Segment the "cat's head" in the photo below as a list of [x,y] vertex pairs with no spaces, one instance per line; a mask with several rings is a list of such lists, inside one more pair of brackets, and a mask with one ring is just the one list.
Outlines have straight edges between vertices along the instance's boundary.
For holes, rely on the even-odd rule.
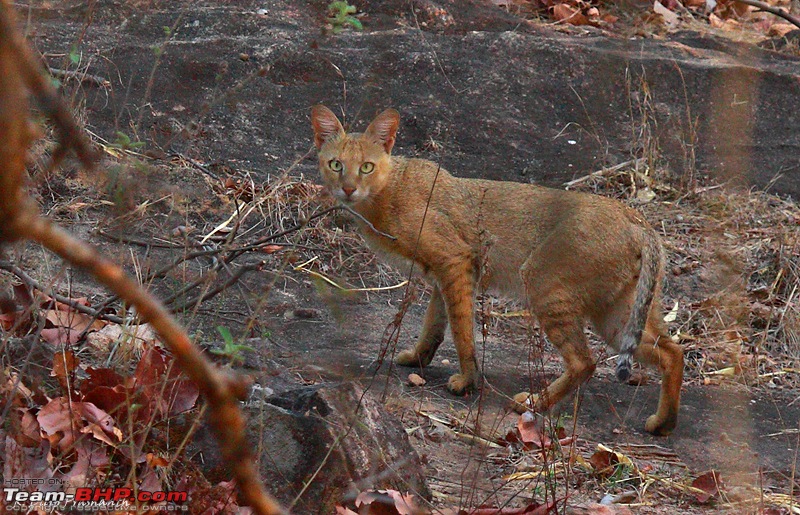
[[335,114],[324,105],[317,105],[312,108],[312,122],[316,145],[319,150],[319,166],[324,181],[331,194],[337,199],[348,204],[357,204],[380,192],[388,181],[391,171],[391,153],[399,123],[399,113],[393,109],[388,109],[379,114],[370,124],[363,134],[352,133],[347,135]]

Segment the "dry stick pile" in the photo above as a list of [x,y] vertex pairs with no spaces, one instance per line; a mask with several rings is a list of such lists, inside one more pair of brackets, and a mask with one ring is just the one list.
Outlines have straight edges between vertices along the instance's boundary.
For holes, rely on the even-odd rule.
[[89,271],[99,281],[136,308],[141,317],[152,325],[175,356],[179,364],[208,400],[210,409],[209,422],[217,437],[225,462],[235,464],[232,471],[240,489],[242,500],[258,514],[277,515],[288,513],[265,490],[259,480],[251,451],[244,437],[245,420],[238,403],[246,397],[247,390],[241,379],[227,374],[211,364],[191,342],[184,330],[164,308],[161,303],[145,292],[140,285],[126,276],[120,267],[104,258],[95,250],[40,216],[35,205],[21,187],[26,177],[26,155],[29,144],[36,134],[30,123],[26,92],[31,92],[59,130],[59,149],[54,154],[52,167],[72,149],[85,166],[91,167],[96,157],[88,142],[73,120],[66,106],[47,81],[45,74],[17,29],[16,17],[8,0],[0,1],[0,142],[0,163],[4,164],[0,179],[0,243],[24,239],[36,241],[68,261]]

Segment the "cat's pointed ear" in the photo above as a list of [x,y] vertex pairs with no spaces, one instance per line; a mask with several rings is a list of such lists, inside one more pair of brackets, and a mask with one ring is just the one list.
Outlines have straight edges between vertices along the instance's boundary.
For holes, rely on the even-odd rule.
[[326,140],[335,135],[344,135],[344,130],[340,122],[334,113],[323,105],[319,104],[312,107],[311,118],[314,131],[315,140],[315,144],[318,149],[323,145]]
[[383,111],[371,122],[365,132],[365,136],[381,144],[387,153],[390,153],[394,145],[399,123],[399,113],[395,110],[390,108]]

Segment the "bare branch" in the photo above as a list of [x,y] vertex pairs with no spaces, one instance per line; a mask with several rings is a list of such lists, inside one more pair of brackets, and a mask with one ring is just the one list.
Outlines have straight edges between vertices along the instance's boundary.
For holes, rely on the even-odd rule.
[[799,28],[800,28],[800,18],[793,15],[778,7],[772,6],[764,2],[756,0],[735,0],[735,1],[748,5],[756,7],[763,11],[776,15],[788,21]]
[[30,288],[37,290],[48,295],[58,302],[67,305],[76,311],[85,314],[94,318],[107,320],[114,323],[121,324],[125,322],[123,318],[115,315],[102,313],[101,311],[79,303],[68,297],[56,293],[44,287],[20,268],[14,264],[8,261],[0,260],[0,269],[8,271],[17,277]]

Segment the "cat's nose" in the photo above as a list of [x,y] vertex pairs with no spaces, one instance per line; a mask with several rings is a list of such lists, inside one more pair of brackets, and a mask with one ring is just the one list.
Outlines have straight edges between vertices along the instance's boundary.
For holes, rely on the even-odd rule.
[[344,192],[347,197],[349,197],[355,192],[356,188],[352,187],[342,187],[342,191]]

